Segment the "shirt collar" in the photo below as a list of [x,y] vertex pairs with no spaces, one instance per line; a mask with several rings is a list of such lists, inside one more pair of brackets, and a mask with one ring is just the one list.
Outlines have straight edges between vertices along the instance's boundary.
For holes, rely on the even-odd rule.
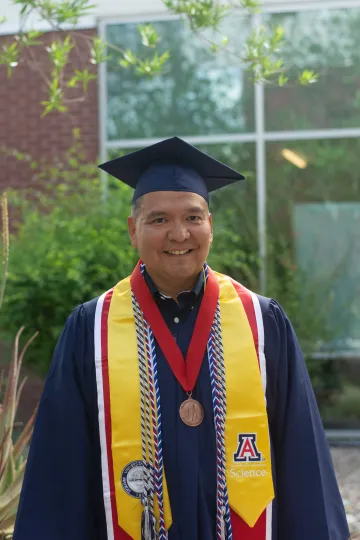
[[[178,297],[181,295],[190,295],[190,294],[194,295],[196,300],[199,297],[203,290],[204,282],[204,273],[205,272],[201,271],[195,284],[192,290],[188,291],[183,291],[179,293]],[[144,272],[144,278],[148,286],[150,291],[154,297],[159,296],[157,297],[164,298],[170,298],[165,296],[158,290],[151,277],[145,267]]]

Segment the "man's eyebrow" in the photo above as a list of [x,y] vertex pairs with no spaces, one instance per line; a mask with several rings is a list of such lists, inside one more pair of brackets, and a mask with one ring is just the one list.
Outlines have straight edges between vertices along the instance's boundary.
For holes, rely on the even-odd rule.
[[145,219],[147,220],[151,220],[156,218],[163,217],[167,215],[167,212],[163,211],[159,211],[155,210],[150,212],[146,215],[145,214]]
[[[144,219],[148,221],[150,221],[157,218],[164,217],[168,216],[170,214],[168,212],[159,210],[154,210],[145,215]],[[207,210],[199,206],[193,206],[186,209],[184,213],[189,214],[203,214],[207,212]]]

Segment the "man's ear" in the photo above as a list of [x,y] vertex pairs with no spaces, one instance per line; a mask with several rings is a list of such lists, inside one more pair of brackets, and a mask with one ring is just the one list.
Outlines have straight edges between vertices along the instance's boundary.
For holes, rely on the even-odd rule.
[[128,219],[128,231],[131,243],[134,248],[137,248],[136,231],[136,222],[133,216],[129,216]]
[[211,228],[211,236],[210,243],[214,242],[213,241],[213,222],[212,215],[213,214],[209,213],[209,220]]

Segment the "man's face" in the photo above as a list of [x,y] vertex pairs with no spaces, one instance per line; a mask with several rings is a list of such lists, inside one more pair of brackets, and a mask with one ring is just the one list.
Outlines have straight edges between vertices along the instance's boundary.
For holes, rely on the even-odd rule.
[[192,279],[199,273],[208,255],[212,239],[212,220],[206,201],[198,194],[183,192],[162,191],[145,194],[142,198],[140,209],[138,215],[129,217],[128,224],[130,237],[132,244],[138,251],[149,272],[153,277],[183,281]]

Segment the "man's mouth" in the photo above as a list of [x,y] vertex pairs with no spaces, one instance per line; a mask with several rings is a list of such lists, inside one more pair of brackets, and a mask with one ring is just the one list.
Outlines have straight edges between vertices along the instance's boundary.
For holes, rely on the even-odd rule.
[[193,251],[192,249],[189,249],[185,250],[166,250],[165,253],[172,256],[176,256],[185,255]]

